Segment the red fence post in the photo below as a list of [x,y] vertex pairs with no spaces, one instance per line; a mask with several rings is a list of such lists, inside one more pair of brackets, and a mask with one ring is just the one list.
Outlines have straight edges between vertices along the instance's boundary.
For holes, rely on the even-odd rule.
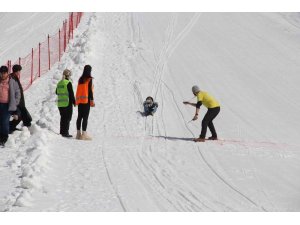
[[7,62],[8,73],[10,73],[11,61],[9,59]]
[[74,15],[72,11],[71,16],[71,28],[72,40],[73,38],[73,25],[74,27],[73,20],[73,15]]
[[77,11],[76,16],[76,29],[78,27],[79,21],[79,13]]
[[78,27],[80,20],[80,13],[77,13],[78,22],[77,23],[77,27]]
[[65,21],[64,24],[64,53],[66,51],[67,39],[67,21]]
[[61,32],[59,28],[59,62],[61,58]]
[[31,85],[33,82],[33,56],[34,52],[32,47],[32,55],[31,68]]
[[69,43],[70,37],[70,26],[71,28],[70,21],[70,16],[69,14],[68,25],[68,42],[66,43]]
[[69,44],[71,33],[71,15],[70,13],[69,20],[69,27],[68,38],[68,42]]
[[39,64],[38,69],[39,67],[38,71],[39,69],[38,74],[39,78],[41,75],[41,58],[40,60],[41,56],[40,58],[41,54],[41,43],[39,43]]
[[48,56],[49,68],[50,71],[50,61],[51,63],[50,58],[50,37],[48,33]]
[[[19,62],[20,67],[21,65],[21,57],[19,57],[19,61],[18,59]],[[20,81],[21,78],[21,73],[23,72],[20,72],[20,74],[18,78],[19,78]]]

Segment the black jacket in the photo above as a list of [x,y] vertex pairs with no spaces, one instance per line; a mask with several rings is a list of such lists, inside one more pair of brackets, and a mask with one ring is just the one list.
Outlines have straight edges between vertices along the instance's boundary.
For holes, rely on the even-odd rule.
[[88,102],[91,102],[89,101],[94,100],[93,95],[92,86],[93,88],[92,80],[93,79],[91,79],[88,85]]
[[75,105],[75,99],[73,89],[71,81],[69,84],[68,82],[67,89],[68,87],[69,99],[69,106],[70,104]]
[[152,102],[151,104],[147,104],[146,100],[143,104],[145,108],[149,111],[153,111],[153,110],[155,107],[158,108],[158,103],[156,102]]

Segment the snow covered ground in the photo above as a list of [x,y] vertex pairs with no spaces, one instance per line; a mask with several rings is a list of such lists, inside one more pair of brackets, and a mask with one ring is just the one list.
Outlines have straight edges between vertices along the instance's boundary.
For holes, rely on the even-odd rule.
[[[34,120],[31,129],[24,128],[10,137],[6,148],[0,150],[0,211],[300,211],[300,182],[298,178],[300,170],[299,105],[300,96],[298,92],[300,65],[300,15],[296,13],[85,13],[82,21],[60,64],[56,65],[50,72],[39,79],[26,93],[26,101]],[[63,70],[67,67],[73,71],[74,88],[85,64],[93,65],[96,107],[91,109],[88,130],[94,140],[87,142],[63,138],[56,134],[59,129],[59,113],[55,103],[55,88]],[[195,113],[193,108],[183,105],[181,101],[193,98],[191,87],[196,84],[215,96],[221,104],[221,113],[214,122],[221,141],[198,143],[191,142],[191,138],[199,135],[201,128],[201,120],[207,109],[201,108],[199,121],[189,122]],[[160,105],[154,117],[142,117],[139,112],[142,108],[142,101],[151,94]],[[75,135],[77,112],[75,107],[70,132]]]

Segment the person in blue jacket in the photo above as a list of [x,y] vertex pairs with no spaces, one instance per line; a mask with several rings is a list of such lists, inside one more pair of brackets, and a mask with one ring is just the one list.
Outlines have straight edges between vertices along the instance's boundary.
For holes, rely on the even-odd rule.
[[153,116],[156,111],[158,107],[158,103],[153,101],[155,100],[150,96],[148,96],[144,102],[143,104],[144,108],[144,115],[146,116],[150,115]]

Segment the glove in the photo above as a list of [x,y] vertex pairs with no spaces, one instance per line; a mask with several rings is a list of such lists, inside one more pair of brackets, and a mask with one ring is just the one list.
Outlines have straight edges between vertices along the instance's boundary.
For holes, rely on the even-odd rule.
[[95,104],[93,100],[90,101],[90,106],[93,107],[95,107]]
[[13,115],[13,119],[16,120],[18,120],[18,115],[14,114],[16,115]]
[[198,115],[195,115],[192,120],[194,121],[198,119]]

